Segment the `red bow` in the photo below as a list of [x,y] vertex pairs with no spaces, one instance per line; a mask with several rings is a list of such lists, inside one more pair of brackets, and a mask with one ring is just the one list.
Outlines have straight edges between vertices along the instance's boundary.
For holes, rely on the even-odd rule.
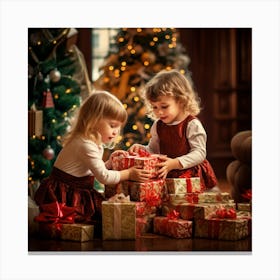
[[56,202],[45,204],[40,205],[40,214],[34,218],[34,221],[38,222],[57,223],[74,223],[74,219],[76,214],[76,209],[73,207],[69,207],[64,204],[66,203],[60,203]]
[[167,215],[167,218],[170,219],[175,220],[176,218],[177,220],[180,214],[178,211],[174,210],[170,211]]
[[236,212],[234,208],[231,208],[227,209],[224,207],[220,207],[220,208],[216,210],[216,217],[223,219],[227,218],[230,219],[236,219]]
[[253,200],[252,199],[252,191],[253,190],[250,189],[246,190],[243,194],[242,192],[241,196],[249,201]]

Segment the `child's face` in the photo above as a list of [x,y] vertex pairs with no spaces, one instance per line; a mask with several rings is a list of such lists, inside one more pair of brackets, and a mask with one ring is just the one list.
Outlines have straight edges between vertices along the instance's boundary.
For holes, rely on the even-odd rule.
[[105,118],[100,121],[97,126],[96,129],[100,134],[102,139],[102,143],[107,144],[113,141],[115,137],[119,135],[122,123],[119,121],[113,119],[109,119]]
[[154,102],[150,102],[153,109],[153,112],[157,118],[161,120],[165,123],[167,124],[171,123],[175,121],[180,121],[184,119],[185,118],[185,114],[183,110],[182,109],[182,105],[180,102],[176,101],[174,97],[166,96],[161,96]]

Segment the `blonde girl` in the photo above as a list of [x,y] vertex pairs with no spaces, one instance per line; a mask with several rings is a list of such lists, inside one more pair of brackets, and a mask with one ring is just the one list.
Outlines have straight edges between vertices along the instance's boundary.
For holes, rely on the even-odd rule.
[[[111,170],[111,157],[104,163],[103,158],[104,146],[113,146],[116,138],[127,119],[127,114],[121,102],[113,95],[105,91],[96,91],[84,101],[79,110],[75,123],[63,142],[63,147],[58,155],[53,167],[51,175],[43,181],[35,195],[35,200],[40,206],[54,202],[60,202],[75,208],[77,214],[75,220],[87,222],[101,216],[101,203],[104,199],[102,195],[93,188],[94,177],[103,184],[116,184],[123,180],[146,181],[151,177],[147,171],[133,167],[126,170],[119,171]],[[119,151],[115,151],[114,153],[119,153]]]
[[144,149],[151,153],[162,154],[159,172],[159,177],[164,178],[168,177],[172,178],[181,177],[200,177],[202,185],[205,190],[218,190],[216,176],[210,164],[206,158],[206,142],[207,136],[202,124],[197,116],[200,112],[200,101],[189,80],[177,70],[163,70],[156,75],[146,84],[143,95],[144,100],[148,111],[148,115],[154,120],[151,130],[151,138],[147,146],[135,144],[130,148],[130,152],[138,152],[139,149]]

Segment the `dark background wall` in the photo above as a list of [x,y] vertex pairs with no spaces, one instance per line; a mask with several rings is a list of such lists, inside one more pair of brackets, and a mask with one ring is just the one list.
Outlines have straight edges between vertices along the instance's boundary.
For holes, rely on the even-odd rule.
[[[192,77],[195,88],[201,98],[203,110],[199,116],[204,125],[208,135],[207,149],[208,153],[207,157],[213,166],[219,178],[225,178],[226,170],[227,165],[233,160],[230,147],[231,138],[239,131],[252,129],[252,50],[252,30],[249,28],[179,28],[180,35],[180,39],[185,48],[187,53],[191,60],[189,68],[192,73]],[[79,29],[77,45],[84,55],[86,60],[89,73],[91,73],[91,30],[87,28]]]

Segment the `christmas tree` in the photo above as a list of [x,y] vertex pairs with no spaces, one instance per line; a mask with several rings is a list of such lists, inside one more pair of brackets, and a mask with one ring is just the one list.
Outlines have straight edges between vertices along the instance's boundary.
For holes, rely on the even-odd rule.
[[189,75],[188,68],[190,61],[180,41],[178,29],[170,28],[122,28],[117,34],[113,43],[111,44],[109,52],[105,59],[104,64],[100,67],[101,75],[94,83],[95,88],[109,91],[118,97],[124,105],[128,113],[128,121],[119,140],[119,145],[115,148],[122,149],[126,149],[135,143],[140,143],[145,144],[149,141],[150,135],[149,131],[153,121],[147,117],[145,107],[141,95],[141,91],[146,82],[153,76],[161,70],[179,69],[184,75]]
[[64,29],[60,28],[47,29],[41,28],[28,29],[28,134],[29,138],[28,145],[28,167],[29,183],[37,182],[50,174],[54,162],[62,146],[60,141],[67,130],[74,112],[79,106],[81,102],[83,92],[89,93],[88,84],[84,85],[84,81],[80,80],[81,62],[82,55],[74,44],[77,30],[68,28]]

